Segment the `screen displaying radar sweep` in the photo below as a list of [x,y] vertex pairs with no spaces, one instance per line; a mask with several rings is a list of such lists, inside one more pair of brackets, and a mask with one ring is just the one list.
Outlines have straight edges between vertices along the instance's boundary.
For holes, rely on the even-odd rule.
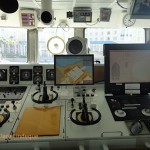
[[94,84],[94,56],[92,55],[54,55],[54,63],[55,77],[55,81],[54,81],[56,85],[87,85]]

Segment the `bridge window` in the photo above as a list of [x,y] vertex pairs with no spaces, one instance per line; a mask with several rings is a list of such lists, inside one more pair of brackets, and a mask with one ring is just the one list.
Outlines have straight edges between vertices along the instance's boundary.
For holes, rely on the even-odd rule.
[[115,29],[91,28],[86,28],[85,33],[85,38],[89,39],[88,40],[88,46],[90,50],[90,54],[94,54],[95,61],[100,62],[102,64],[104,64],[103,49],[103,44],[112,43],[145,43],[145,30],[141,28],[125,28]]
[[0,63],[13,63],[17,62],[22,63],[26,63],[27,61],[27,31],[26,29],[18,28],[0,28]]

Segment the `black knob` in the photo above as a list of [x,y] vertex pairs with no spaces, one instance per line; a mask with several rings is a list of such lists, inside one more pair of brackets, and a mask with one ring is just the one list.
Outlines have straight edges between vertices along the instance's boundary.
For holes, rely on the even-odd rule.
[[94,88],[93,87],[92,92],[94,92],[95,94],[96,89]]
[[51,86],[50,91],[53,91],[53,86]]
[[40,90],[40,83],[38,81],[36,89],[37,90],[41,91]]
[[13,99],[11,102],[13,105],[13,110],[16,110],[17,108],[16,104],[15,106],[15,101]]
[[15,102],[13,99],[11,102],[14,106]]
[[79,108],[81,111],[82,107],[82,103],[79,103]]
[[73,109],[74,105],[74,98],[71,98],[71,106]]
[[3,95],[4,99],[6,96],[4,93]]

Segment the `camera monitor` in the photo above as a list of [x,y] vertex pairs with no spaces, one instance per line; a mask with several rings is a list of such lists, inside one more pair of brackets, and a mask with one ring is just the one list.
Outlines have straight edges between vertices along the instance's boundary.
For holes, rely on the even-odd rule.
[[54,81],[55,85],[90,85],[94,84],[94,57],[95,56],[87,54],[89,55],[54,55],[54,65],[55,75],[55,79]]

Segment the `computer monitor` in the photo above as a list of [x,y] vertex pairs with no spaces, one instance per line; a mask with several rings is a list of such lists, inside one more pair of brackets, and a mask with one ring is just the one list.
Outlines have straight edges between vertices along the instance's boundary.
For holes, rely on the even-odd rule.
[[131,16],[131,19],[150,19],[150,0],[132,0],[131,3],[130,11],[129,12]]
[[94,84],[94,56],[90,54],[86,55],[54,55],[54,63],[55,77],[54,84],[57,85],[90,85]]
[[124,92],[126,88],[127,88],[129,84],[135,85],[139,84],[139,90],[142,86],[144,89],[144,86],[150,85],[150,44],[105,44],[104,46],[105,72],[105,91],[109,93],[114,92],[120,91]]

